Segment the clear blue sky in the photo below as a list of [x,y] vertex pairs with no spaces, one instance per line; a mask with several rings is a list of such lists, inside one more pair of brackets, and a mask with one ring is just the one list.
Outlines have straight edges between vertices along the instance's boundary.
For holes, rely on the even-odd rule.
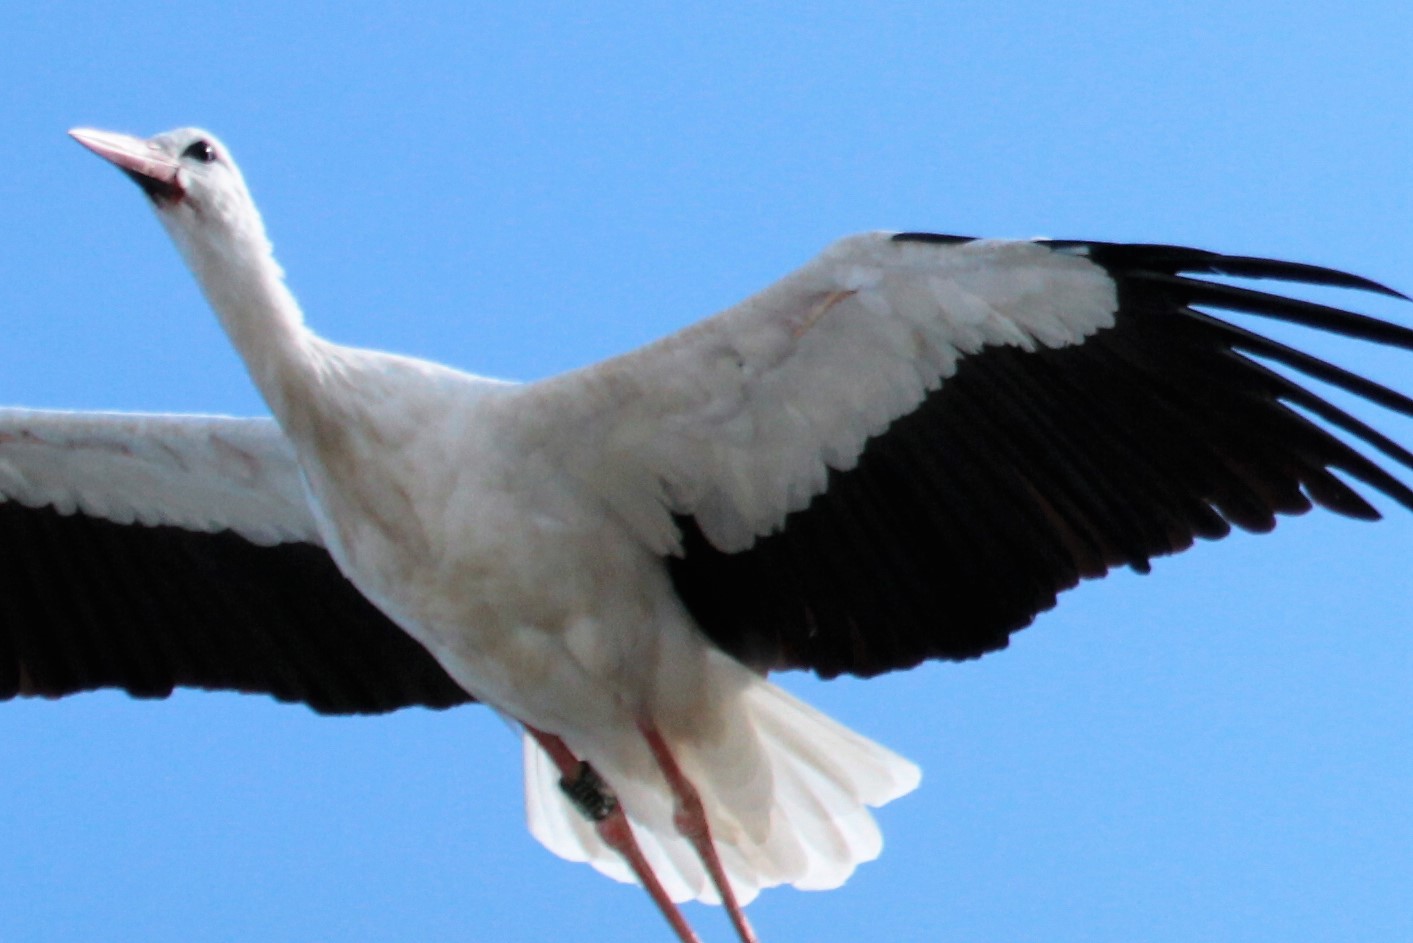
[[[242,164],[311,323],[337,340],[435,357],[478,372],[529,379],[593,361],[712,313],[785,273],[838,235],[872,227],[1170,242],[1334,264],[1413,290],[1413,17],[1405,0],[1357,4],[907,3],[736,4],[430,4],[399,14],[388,4],[163,4],[9,3],[0,14],[0,143],[0,402],[37,406],[252,413],[264,411],[182,266],[133,186],[63,136],[75,124],[147,133],[197,123],[221,134]],[[1413,940],[1413,516],[1396,510],[1377,527],[1317,516],[1284,523],[1273,537],[1235,539],[1073,592],[999,656],[861,683],[786,682],[842,719],[922,763],[923,789],[883,812],[886,852],[837,893],[768,892],[750,910],[765,940],[1321,941]],[[143,704],[112,694],[0,705],[0,941],[414,941],[663,940],[664,926],[640,894],[547,854],[523,830],[516,740],[484,709],[336,721],[261,698],[191,693]],[[1345,360],[1408,387],[1410,359],[1332,345]],[[730,938],[718,911],[689,909],[708,940]],[[1346,298],[1370,311],[1413,320],[1413,306]],[[1413,424],[1376,417],[1409,443]]]

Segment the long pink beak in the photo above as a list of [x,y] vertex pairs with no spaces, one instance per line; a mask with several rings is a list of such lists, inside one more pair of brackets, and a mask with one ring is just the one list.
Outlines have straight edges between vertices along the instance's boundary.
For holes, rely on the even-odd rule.
[[84,128],[69,130],[70,136],[87,148],[120,168],[142,187],[149,197],[161,201],[179,200],[184,193],[178,177],[180,166],[178,161],[149,142],[132,136]]

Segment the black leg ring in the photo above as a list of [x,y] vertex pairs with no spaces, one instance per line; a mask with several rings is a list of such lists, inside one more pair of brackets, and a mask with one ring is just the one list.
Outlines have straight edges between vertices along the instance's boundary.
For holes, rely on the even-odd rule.
[[607,818],[617,807],[618,803],[615,795],[595,770],[586,762],[581,762],[577,774],[572,781],[568,777],[560,779],[560,787],[571,802],[589,821],[600,822]]

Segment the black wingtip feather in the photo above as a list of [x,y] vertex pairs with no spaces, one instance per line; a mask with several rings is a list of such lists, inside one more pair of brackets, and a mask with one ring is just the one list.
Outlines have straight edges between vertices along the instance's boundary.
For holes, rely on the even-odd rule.
[[927,232],[915,231],[893,233],[891,240],[897,242],[915,242],[944,245],[956,245],[976,241],[976,237]]
[[1123,279],[1129,283],[1144,282],[1165,287],[1170,299],[1188,305],[1198,305],[1283,320],[1309,327],[1390,346],[1413,350],[1413,330],[1382,320],[1331,306],[1242,287],[1209,282],[1184,276],[1146,271],[1124,273]]
[[1304,263],[1286,262],[1253,257],[1219,255],[1209,269],[1186,268],[1181,271],[1260,279],[1272,279],[1321,286],[1367,291],[1406,301],[1413,300],[1407,295],[1379,282],[1340,270]]

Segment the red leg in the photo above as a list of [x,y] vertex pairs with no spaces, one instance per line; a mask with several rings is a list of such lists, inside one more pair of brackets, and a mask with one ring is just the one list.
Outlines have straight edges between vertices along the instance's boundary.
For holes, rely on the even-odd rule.
[[527,725],[525,729],[539,744],[560,770],[562,777],[561,784],[570,793],[576,784],[582,784],[586,775],[594,776],[594,781],[589,784],[589,792],[598,793],[599,802],[592,803],[592,813],[576,799],[576,804],[593,820],[599,836],[624,859],[647,891],[682,943],[701,943],[699,939],[665,891],[642,852],[634,836],[630,825],[621,808],[587,765],[576,758],[560,738]]
[[714,845],[699,793],[681,770],[661,734],[650,724],[640,723],[639,727],[647,742],[676,799],[675,823],[680,833],[692,843],[712,879],[738,935],[743,943],[758,943],[757,938],[735,896]]

